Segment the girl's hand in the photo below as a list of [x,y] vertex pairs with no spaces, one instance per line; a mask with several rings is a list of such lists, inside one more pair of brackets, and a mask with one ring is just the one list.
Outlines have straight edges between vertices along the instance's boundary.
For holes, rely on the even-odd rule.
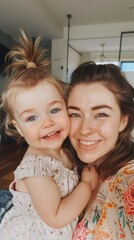
[[96,170],[92,165],[90,168],[86,167],[83,169],[81,176],[81,181],[84,181],[88,183],[91,189],[92,190],[96,188],[98,186],[99,180],[98,174]]

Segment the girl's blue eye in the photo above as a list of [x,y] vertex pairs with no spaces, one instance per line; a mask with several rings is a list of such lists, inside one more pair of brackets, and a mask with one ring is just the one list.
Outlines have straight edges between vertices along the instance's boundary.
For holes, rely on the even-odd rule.
[[58,108],[54,108],[56,109],[52,109],[50,112],[53,114],[57,113],[61,110]]
[[35,121],[37,118],[37,116],[32,116],[28,118],[27,121],[30,122]]

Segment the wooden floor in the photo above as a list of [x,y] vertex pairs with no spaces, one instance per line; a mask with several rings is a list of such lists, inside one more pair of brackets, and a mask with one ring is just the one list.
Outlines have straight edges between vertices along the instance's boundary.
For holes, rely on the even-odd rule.
[[0,143],[0,189],[8,189],[9,185],[13,179],[13,172],[16,168],[20,162],[25,151],[26,150],[24,146],[19,147],[16,143],[12,142],[11,143],[7,142],[9,143]]

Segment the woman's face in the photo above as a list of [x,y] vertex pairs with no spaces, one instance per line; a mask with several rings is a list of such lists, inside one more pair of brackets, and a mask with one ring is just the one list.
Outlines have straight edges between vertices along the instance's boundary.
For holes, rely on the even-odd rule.
[[73,87],[68,99],[68,111],[70,118],[71,123],[70,138],[71,142],[77,153],[79,158],[86,163],[92,163],[107,153],[114,148],[118,137],[119,132],[123,131],[127,123],[127,117],[121,117],[121,113],[114,94],[110,91],[104,86],[98,83],[86,84],[82,83],[77,85]]

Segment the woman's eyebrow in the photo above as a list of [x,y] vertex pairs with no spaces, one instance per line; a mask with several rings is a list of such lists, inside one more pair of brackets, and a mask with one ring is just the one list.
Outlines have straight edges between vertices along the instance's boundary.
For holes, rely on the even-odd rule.
[[[107,109],[113,110],[112,107],[111,107],[108,105],[99,105],[95,106],[90,109],[95,110],[96,110],[104,108],[109,108]],[[80,111],[80,108],[75,106],[71,106],[71,105],[67,107],[68,111],[69,109],[76,110]]]
[[108,105],[99,105],[95,106],[90,109],[95,110],[96,110],[104,108],[109,108],[107,109],[113,110],[112,107],[111,107]]
[[79,107],[73,106],[68,106],[67,109],[78,110],[79,112],[80,108]]

